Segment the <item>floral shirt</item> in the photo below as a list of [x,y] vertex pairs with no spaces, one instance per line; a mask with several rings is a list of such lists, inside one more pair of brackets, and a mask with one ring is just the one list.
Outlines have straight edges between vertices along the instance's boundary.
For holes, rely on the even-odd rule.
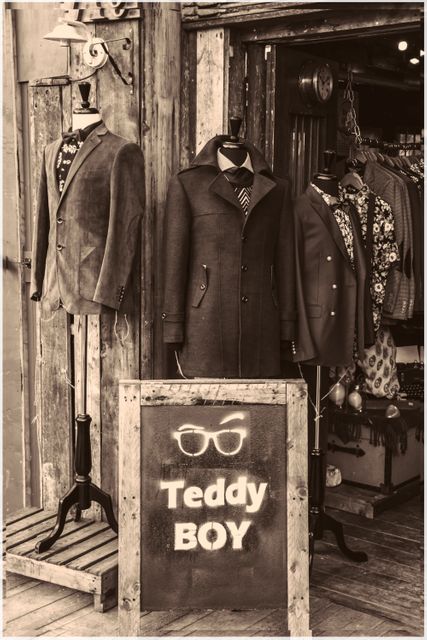
[[311,183],[311,185],[321,196],[332,212],[342,235],[352,268],[354,269],[354,249],[353,228],[349,214],[344,207],[340,207],[339,204],[345,201],[341,198],[335,198],[319,189],[315,184]]
[[[383,305],[388,274],[391,266],[397,264],[399,257],[398,247],[396,241],[394,227],[394,218],[391,206],[375,194],[374,207],[372,249],[371,280],[370,287],[372,302],[374,329],[376,334],[380,326]],[[366,246],[369,201],[371,192],[367,185],[363,185],[359,191],[353,193],[347,188],[340,185],[339,190],[340,199],[353,204],[359,215],[363,240]]]
[[57,181],[60,194],[62,193],[71,165],[78,151],[82,146],[84,141],[75,137],[65,139],[61,146],[57,157],[56,166]]

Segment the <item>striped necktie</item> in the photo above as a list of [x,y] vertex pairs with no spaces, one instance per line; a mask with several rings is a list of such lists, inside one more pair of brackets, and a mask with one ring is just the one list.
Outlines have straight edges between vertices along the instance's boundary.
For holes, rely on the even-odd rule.
[[244,167],[232,167],[222,172],[229,181],[233,187],[235,191],[240,204],[246,216],[248,213],[252,191],[253,173]]

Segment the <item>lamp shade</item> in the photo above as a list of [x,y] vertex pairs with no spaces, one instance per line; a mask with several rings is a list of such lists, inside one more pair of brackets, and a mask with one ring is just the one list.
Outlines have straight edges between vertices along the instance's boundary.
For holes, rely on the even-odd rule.
[[72,43],[86,42],[89,38],[89,34],[84,23],[77,21],[60,20],[53,30],[44,36],[44,39],[60,42],[61,46],[68,46]]

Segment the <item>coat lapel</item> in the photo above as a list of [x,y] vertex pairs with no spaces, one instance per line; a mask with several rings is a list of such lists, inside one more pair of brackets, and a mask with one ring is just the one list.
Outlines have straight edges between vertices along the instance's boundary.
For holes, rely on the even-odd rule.
[[237,208],[242,212],[242,208],[234,189],[230,183],[220,171],[215,177],[209,185],[209,189],[224,199]]
[[259,173],[255,173],[254,178],[253,186],[248,212],[248,217],[257,204],[276,186],[276,182],[270,178],[263,174]]
[[77,153],[75,158],[70,168],[59,202],[58,207],[61,203],[74,176],[91,153],[102,141],[98,134],[107,131],[103,125],[102,131],[94,130],[88,137]]
[[310,185],[307,189],[307,193],[314,209],[321,218],[328,229],[335,242],[348,263],[350,264],[350,260],[341,232],[333,214],[321,195],[316,192]]

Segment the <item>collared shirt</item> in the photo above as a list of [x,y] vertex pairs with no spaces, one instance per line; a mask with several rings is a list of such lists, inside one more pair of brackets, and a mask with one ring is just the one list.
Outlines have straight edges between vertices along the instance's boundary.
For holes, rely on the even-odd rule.
[[[232,185],[235,191],[240,204],[246,216],[248,215],[249,208],[252,191],[252,186],[244,187],[246,186]],[[228,169],[238,167],[233,162],[222,153],[221,154],[220,147],[217,151],[217,161],[220,171],[223,172]],[[244,163],[237,168],[245,168],[252,173],[254,173],[251,159],[248,152]]]

